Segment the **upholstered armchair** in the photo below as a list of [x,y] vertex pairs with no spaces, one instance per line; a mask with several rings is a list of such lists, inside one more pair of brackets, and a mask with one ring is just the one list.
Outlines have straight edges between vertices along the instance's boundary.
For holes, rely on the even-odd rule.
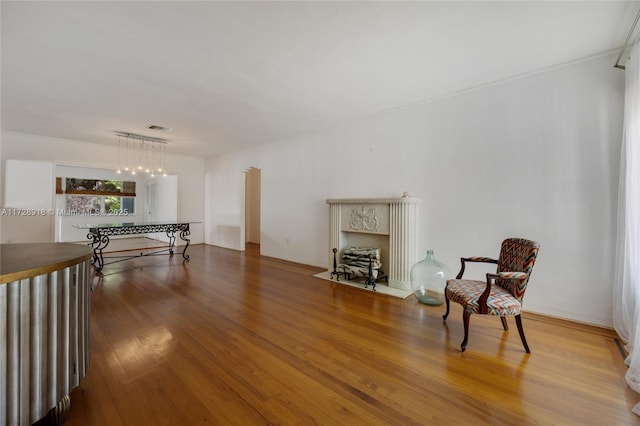
[[[506,320],[506,316],[514,316],[519,333],[526,352],[531,353],[523,331],[521,315],[522,302],[540,246],[537,242],[519,238],[510,238],[503,241],[498,259],[483,257],[475,257],[461,258],[461,268],[455,279],[448,280],[445,289],[446,312],[443,316],[444,321],[448,318],[451,301],[461,304],[463,308],[464,338],[461,344],[461,351],[465,351],[468,342],[469,322],[472,314],[481,314],[499,316],[505,331],[509,330]],[[497,273],[486,273],[486,281],[463,279],[466,262],[480,262],[497,264]]]

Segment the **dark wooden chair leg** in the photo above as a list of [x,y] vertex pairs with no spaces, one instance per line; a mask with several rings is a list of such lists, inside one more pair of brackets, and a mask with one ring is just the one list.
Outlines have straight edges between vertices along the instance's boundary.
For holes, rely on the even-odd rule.
[[509,329],[505,316],[500,316],[503,327],[505,331],[508,331]]
[[463,313],[464,333],[464,339],[461,344],[461,352],[464,352],[466,348],[468,342],[469,326],[470,319],[471,313],[470,313],[466,310],[465,309]]
[[446,310],[445,314],[443,316],[443,320],[447,321],[446,320],[449,314],[450,308],[450,302],[446,292],[446,287],[445,290],[444,295],[445,293]]
[[530,350],[526,340],[525,335],[523,329],[521,315],[517,315],[515,318],[520,337],[524,346],[526,353],[530,353]]

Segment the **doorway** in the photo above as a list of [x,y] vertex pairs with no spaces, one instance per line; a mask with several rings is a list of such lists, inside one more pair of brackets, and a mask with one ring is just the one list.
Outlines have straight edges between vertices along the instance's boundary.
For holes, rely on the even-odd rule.
[[[152,223],[156,222],[161,223],[174,222],[178,220],[178,175],[169,175],[165,176],[152,178],[146,181],[145,206],[145,222]],[[153,233],[146,236],[153,239],[165,242],[170,241],[165,233]]]
[[145,222],[150,223],[156,222],[157,218],[156,199],[156,182],[147,182],[146,194],[145,207]]
[[261,195],[261,170],[252,166],[245,173],[245,249],[259,252],[260,238],[260,217]]

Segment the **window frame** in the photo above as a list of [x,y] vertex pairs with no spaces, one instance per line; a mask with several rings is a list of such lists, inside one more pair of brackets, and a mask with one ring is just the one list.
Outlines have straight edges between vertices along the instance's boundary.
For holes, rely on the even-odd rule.
[[[111,179],[88,179],[65,177],[56,177],[56,194],[65,196],[64,204],[67,211],[74,215],[123,215],[136,214],[136,182]],[[91,209],[82,209],[78,212],[76,208],[68,206],[70,196],[91,196],[96,197],[89,202],[84,204],[98,207]],[[119,198],[120,209],[111,209],[107,210],[107,197],[112,197]],[[107,187],[107,182],[120,182],[120,191],[106,190],[98,190],[94,188]],[[70,185],[67,179],[71,179],[87,183],[83,189],[69,188]],[[132,209],[126,208],[122,208],[125,199],[131,199]],[[86,185],[92,189],[85,189]]]

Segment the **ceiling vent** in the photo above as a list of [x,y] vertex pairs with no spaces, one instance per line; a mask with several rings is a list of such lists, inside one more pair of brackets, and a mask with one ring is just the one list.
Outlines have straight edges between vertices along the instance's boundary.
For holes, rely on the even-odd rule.
[[152,124],[147,126],[148,129],[153,130],[166,132],[170,130],[170,128],[168,127]]

